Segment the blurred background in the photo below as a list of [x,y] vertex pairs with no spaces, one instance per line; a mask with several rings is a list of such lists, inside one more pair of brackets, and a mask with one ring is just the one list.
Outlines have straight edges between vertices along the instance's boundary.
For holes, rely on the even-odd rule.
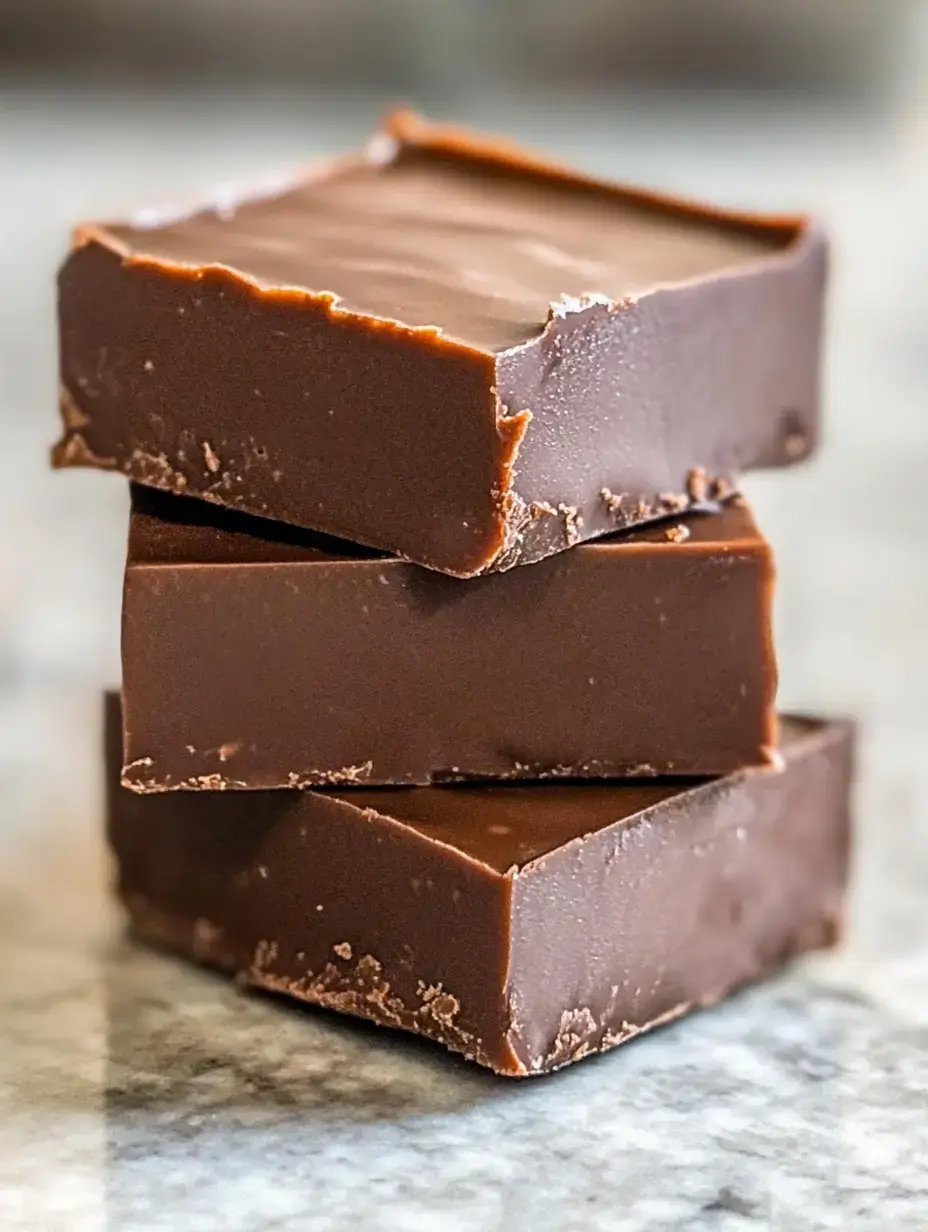
[[[109,927],[99,829],[98,699],[101,686],[118,682],[118,630],[126,503],[125,483],[97,472],[49,473],[46,454],[57,433],[54,275],[74,220],[198,198],[218,181],[241,182],[362,141],[387,105],[403,100],[435,115],[505,132],[593,171],[745,206],[814,210],[825,219],[836,243],[826,370],[827,435],[819,458],[795,471],[751,477],[745,487],[780,558],[777,627],[783,706],[857,714],[863,724],[858,868],[849,942],[842,959],[889,1004],[928,1006],[928,927],[923,899],[928,877],[928,550],[928,5],[907,0],[0,0],[0,943],[0,967],[21,973],[3,984],[65,1008],[0,1023],[49,1046],[61,1069],[99,1066],[106,1034],[93,999],[61,998],[63,960],[73,981],[100,981],[92,956]],[[0,1163],[14,1178],[74,1175],[70,1141],[39,1157],[6,1138]],[[30,1116],[34,1101],[23,1096],[17,1111]],[[0,1045],[0,1095],[7,1050]]]
[[706,83],[815,93],[878,87],[894,74],[906,0],[591,0],[452,0],[446,4],[428,0],[4,0],[4,53],[10,66],[51,70],[84,80],[103,74],[127,82],[193,74],[228,81],[261,74],[343,85],[447,93],[524,85],[610,87],[622,82]]

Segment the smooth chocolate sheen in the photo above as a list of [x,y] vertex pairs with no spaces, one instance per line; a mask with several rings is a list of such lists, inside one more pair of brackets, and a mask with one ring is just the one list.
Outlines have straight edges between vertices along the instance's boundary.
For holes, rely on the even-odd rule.
[[711,775],[769,762],[775,743],[776,670],[771,631],[773,561],[747,506],[738,497],[717,513],[694,514],[587,544],[514,574],[461,581],[308,532],[291,530],[259,520],[136,486],[133,498],[123,609],[124,785],[139,791],[292,787],[347,784],[415,784],[471,778],[618,777],[629,775]]
[[817,435],[819,354],[826,247],[819,230],[803,217],[749,217],[576,175],[511,147],[428,124],[404,113],[393,117],[360,155],[334,162],[270,193],[223,200],[192,214],[80,227],[59,279],[63,438],[53,454],[57,465],[94,465],[120,470],[140,482],[385,549],[445,573],[468,576],[530,562],[621,526],[639,524],[726,487],[732,475],[748,467],[786,465],[811,451]]
[[119,786],[121,720],[113,696],[108,707],[109,839],[118,867],[118,890],[140,935],[192,958],[227,969],[249,984],[429,1037],[505,1075],[520,1076],[554,1070],[719,999],[799,953],[832,943],[839,935],[848,859],[852,734],[847,724],[784,720],[781,771],[750,770],[688,788],[667,784],[444,787],[140,796]]

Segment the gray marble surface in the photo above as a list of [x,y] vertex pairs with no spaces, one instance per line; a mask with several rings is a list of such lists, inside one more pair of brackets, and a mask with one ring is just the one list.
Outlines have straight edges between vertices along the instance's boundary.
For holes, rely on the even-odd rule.
[[336,147],[362,133],[377,109],[360,102],[271,97],[78,97],[27,87],[0,89],[0,457],[0,1226],[7,1232],[245,1232],[355,1228],[377,1232],[547,1232],[921,1230],[928,1226],[928,655],[928,509],[923,492],[928,460],[928,114],[915,98],[879,117],[818,113],[770,102],[620,99],[596,106],[472,103],[469,119],[499,124],[601,170],[753,205],[812,204],[836,234],[827,449],[810,468],[754,480],[748,489],[780,554],[779,639],[785,704],[858,715],[864,724],[854,896],[846,945],[718,1008],[552,1078],[511,1085],[423,1045],[323,1014],[237,993],[222,981],[130,945],[107,898],[108,871],[99,835],[98,689],[115,679],[125,492],[119,480],[91,474],[47,475],[43,450],[55,432],[51,276],[72,217],[157,200]]

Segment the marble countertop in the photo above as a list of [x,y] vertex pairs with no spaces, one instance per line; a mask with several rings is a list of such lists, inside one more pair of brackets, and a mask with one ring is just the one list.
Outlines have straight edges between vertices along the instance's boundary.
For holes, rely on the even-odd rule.
[[600,107],[473,104],[468,118],[499,124],[594,168],[751,205],[810,203],[826,217],[837,239],[827,449],[812,467],[752,481],[748,490],[781,557],[778,631],[785,705],[856,714],[864,724],[858,804],[859,834],[849,936],[839,953],[814,959],[720,1007],[548,1079],[508,1084],[416,1041],[234,990],[222,980],[131,945],[107,896],[108,869],[100,838],[99,689],[115,679],[125,495],[121,482],[94,474],[47,475],[43,449],[55,433],[51,276],[72,217],[162,199],[169,184],[185,191],[334,148],[361,135],[377,110],[357,101],[334,110],[308,98],[110,97],[0,88],[0,269],[0,429],[5,467],[0,504],[0,1220],[4,1232],[250,1232],[355,1228],[362,1232],[762,1232],[921,1232],[928,1224],[928,662],[928,502],[928,344],[928,113],[912,104],[871,119],[738,100],[673,107],[655,100],[622,100]]

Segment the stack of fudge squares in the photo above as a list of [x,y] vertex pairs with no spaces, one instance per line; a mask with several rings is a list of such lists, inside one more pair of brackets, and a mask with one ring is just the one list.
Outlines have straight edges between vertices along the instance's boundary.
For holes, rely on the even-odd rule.
[[838,936],[846,884],[853,733],[849,723],[775,714],[772,554],[736,484],[744,470],[795,464],[816,446],[826,240],[808,218],[739,214],[579,175],[512,146],[396,113],[360,153],[332,161],[270,191],[223,198],[193,212],[81,226],[59,276],[63,434],[54,463],[117,470],[133,483],[123,610],[122,693],[106,697],[107,824],[121,898],[138,937],[233,974],[243,983],[428,1037],[504,1075],[547,1073],[710,1003]]

